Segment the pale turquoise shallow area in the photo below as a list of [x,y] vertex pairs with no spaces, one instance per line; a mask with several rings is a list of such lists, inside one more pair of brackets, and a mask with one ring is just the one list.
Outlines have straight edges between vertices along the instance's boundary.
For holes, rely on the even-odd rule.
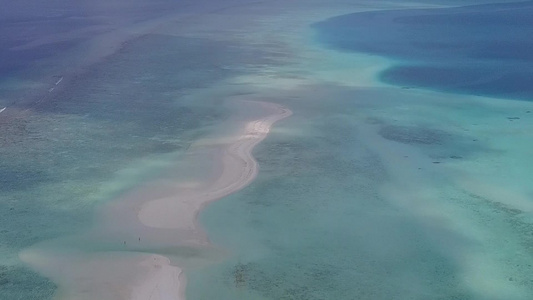
[[[195,299],[516,299],[531,299],[533,295],[533,238],[533,192],[532,188],[533,104],[524,101],[442,93],[376,83],[376,88],[364,86],[355,78],[351,83],[356,87],[346,87],[347,79],[337,86],[331,75],[329,83],[309,84],[276,96],[276,100],[290,107],[296,114],[284,121],[255,152],[261,168],[258,178],[249,187],[208,207],[201,218],[215,244],[228,254],[228,259],[207,268],[189,271],[188,296]],[[349,53],[330,50],[321,54],[342,57],[350,66]],[[354,61],[371,60],[375,57],[354,53]],[[333,74],[337,65],[328,66],[323,57],[322,68]],[[327,47],[311,42],[300,47]],[[390,59],[387,68],[398,62]]]
[[[216,245],[229,252],[229,259],[207,270],[191,271],[188,292],[192,299],[398,299],[525,299],[533,292],[531,242],[530,202],[523,211],[503,199],[490,195],[485,198],[457,182],[491,167],[480,162],[487,158],[495,164],[505,164],[507,159],[520,156],[499,144],[501,137],[475,129],[480,123],[491,122],[509,130],[524,128],[523,136],[515,135],[516,140],[526,139],[533,123],[526,113],[528,105],[512,107],[491,107],[490,99],[463,104],[468,98],[450,99],[445,95],[407,91],[396,88],[356,90],[328,86],[312,92],[301,92],[302,99],[289,104],[296,113],[254,151],[262,169],[258,178],[250,187],[208,207],[202,215],[202,220]],[[506,175],[487,174],[505,190],[511,182],[502,181],[510,174],[525,176],[519,185],[527,197],[531,191],[527,183],[532,174],[524,165],[505,170]],[[476,276],[495,285],[486,291],[483,283],[479,287]],[[516,115],[526,119],[509,120],[508,116]],[[460,174],[474,164],[471,174]],[[532,159],[522,156],[525,166]],[[297,133],[293,136],[285,132],[290,130]],[[336,101],[324,103],[326,97]]]
[[[53,99],[32,108],[32,115],[15,119],[3,124],[0,169],[1,195],[0,230],[0,299],[49,299],[55,290],[55,285],[32,271],[18,260],[19,251],[43,241],[79,233],[91,227],[95,217],[96,208],[138,185],[162,175],[171,165],[193,142],[218,128],[230,113],[219,98],[188,97],[199,90],[237,73],[230,66],[247,60],[250,56],[245,52],[233,49],[228,44],[193,38],[178,38],[153,34],[137,39],[105,61],[90,68],[73,80]],[[207,58],[206,51],[214,48],[219,50]],[[100,245],[86,245],[88,252]],[[125,250],[118,242],[113,250]],[[216,68],[218,64],[227,65],[227,69]],[[173,170],[186,174],[187,170]]]
[[[255,153],[261,166],[260,176],[250,187],[235,195],[214,204],[207,209],[202,218],[217,245],[231,249],[231,258],[218,266],[207,276],[191,274],[190,294],[196,299],[245,299],[387,299],[395,297],[408,298],[442,294],[444,299],[451,297],[465,298],[467,293],[457,288],[458,281],[453,277],[457,266],[440,252],[438,246],[427,242],[423,229],[409,211],[401,211],[379,195],[379,186],[387,181],[387,172],[379,158],[362,143],[357,134],[357,123],[363,121],[348,113],[361,109],[361,102],[349,99],[318,106],[314,112],[294,104],[292,109],[313,120],[309,135],[296,139],[273,136],[261,145]],[[287,120],[282,126],[299,128],[298,120]],[[204,290],[202,281],[212,281],[216,288]],[[243,273],[244,283],[235,282],[238,273]],[[446,235],[442,230],[436,229],[435,234]],[[425,280],[431,281],[430,287],[420,282]]]

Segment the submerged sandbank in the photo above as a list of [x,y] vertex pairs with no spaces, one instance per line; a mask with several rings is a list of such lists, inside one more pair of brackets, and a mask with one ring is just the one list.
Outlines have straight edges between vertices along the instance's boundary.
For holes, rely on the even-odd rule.
[[[274,123],[291,115],[291,111],[277,104],[254,101],[243,101],[239,104],[261,112],[262,117],[237,121],[240,125],[240,130],[226,138],[198,142],[190,148],[191,156],[198,152],[210,154],[203,159],[209,159],[213,166],[213,175],[204,181],[190,182],[173,182],[167,179],[149,184],[111,203],[104,208],[102,222],[89,232],[76,237],[71,237],[58,241],[52,241],[24,251],[20,255],[21,259],[52,280],[59,286],[58,298],[63,299],[135,299],[184,299],[185,277],[182,272],[182,263],[188,259],[179,257],[179,251],[185,248],[200,251],[210,243],[197,222],[198,213],[207,203],[221,198],[243,188],[254,179],[258,171],[258,165],[251,153],[254,147],[266,137]],[[68,246],[76,248],[84,244],[100,244],[102,249],[91,253],[81,250],[65,250]],[[117,241],[125,247],[123,251],[116,250]]]
[[[252,149],[266,137],[274,123],[291,115],[291,111],[276,104],[265,102],[255,102],[263,108],[272,112],[265,117],[247,122],[239,135],[235,137],[233,141],[220,147],[220,154],[217,159],[222,163],[221,175],[214,181],[207,186],[199,185],[195,187],[184,187],[188,191],[183,194],[151,200],[143,204],[138,214],[139,220],[148,227],[192,230],[197,233],[199,229],[197,217],[201,209],[207,204],[237,191],[249,184],[256,176],[258,172],[258,165],[252,154]],[[184,276],[176,276],[182,273],[174,267],[168,265],[161,271],[150,273],[143,285],[133,294],[133,299],[148,299],[143,295],[151,295],[148,297],[160,297],[155,299],[186,299],[183,293],[185,282]],[[157,295],[149,292],[157,290]],[[175,288],[175,284],[179,284],[179,289]],[[179,298],[170,296],[179,294]],[[180,293],[176,293],[178,289]]]

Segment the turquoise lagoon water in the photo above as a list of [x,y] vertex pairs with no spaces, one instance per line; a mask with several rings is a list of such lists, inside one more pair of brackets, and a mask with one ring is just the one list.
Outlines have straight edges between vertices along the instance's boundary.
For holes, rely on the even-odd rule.
[[[260,174],[250,186],[207,207],[200,217],[218,254],[209,264],[191,265],[187,270],[187,299],[530,299],[533,294],[532,216],[531,161],[533,122],[531,102],[458,95],[466,90],[453,88],[454,95],[398,86],[364,86],[317,80],[310,69],[300,70],[298,50],[284,56],[262,48],[267,44],[245,45],[214,38],[178,37],[153,33],[129,42],[118,52],[64,82],[68,84],[53,97],[38,105],[19,102],[19,110],[31,107],[31,113],[12,119],[2,119],[0,172],[1,188],[0,299],[51,299],[56,285],[19,262],[17,255],[23,249],[43,241],[79,233],[92,226],[97,208],[139,185],[160,176],[196,139],[217,134],[219,125],[233,115],[222,99],[236,93],[289,106],[295,115],[276,124],[270,136],[253,151],[260,165]],[[272,69],[282,73],[293,67],[283,78],[301,79],[302,84],[286,89],[274,85],[262,90],[230,80],[236,76],[244,76]],[[9,75],[2,74],[2,105],[9,104],[16,80],[25,65],[13,65]],[[334,57],[338,52],[315,40],[298,47],[317,48]],[[390,48],[376,54],[393,57],[390,61],[409,60],[403,52],[395,56]],[[422,63],[426,64],[439,57],[434,52]],[[122,243],[105,249],[124,251]],[[409,86],[439,87],[414,83],[410,77]],[[88,253],[100,247],[86,244]]]
[[[159,176],[197,139],[215,131],[230,113],[220,97],[192,95],[199,90],[238,73],[232,65],[256,58],[226,43],[209,41],[197,38],[183,38],[152,34],[131,41],[119,52],[70,79],[67,86],[52,97],[37,104],[20,102],[11,106],[3,113],[0,170],[1,194],[0,299],[50,299],[56,289],[55,284],[37,274],[18,260],[19,251],[43,241],[79,233],[92,226],[96,208],[136,186]],[[30,107],[30,111],[14,116],[10,112]],[[87,246],[90,250],[100,248],[96,244]],[[125,250],[118,242],[115,250]],[[216,53],[205,53],[216,48]],[[174,171],[186,173],[185,169]]]

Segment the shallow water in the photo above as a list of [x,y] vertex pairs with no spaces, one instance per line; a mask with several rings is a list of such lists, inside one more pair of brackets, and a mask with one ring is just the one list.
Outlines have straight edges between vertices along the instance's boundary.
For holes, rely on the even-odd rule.
[[[506,168],[505,174],[485,173],[495,159],[501,165],[517,153],[501,155],[501,138],[477,130],[473,123],[484,122],[511,129],[516,125],[507,119],[505,110],[477,118],[478,106],[467,111],[457,100],[455,108],[446,97],[421,93],[376,90],[339,92],[342,88],[329,88],[321,95],[337,98],[335,103],[321,104],[321,97],[307,94],[306,101],[291,103],[291,107],[301,115],[285,121],[255,153],[262,168],[258,179],[248,188],[208,207],[202,217],[215,243],[232,253],[229,259],[206,271],[190,272],[189,295],[195,299],[233,299],[237,298],[262,299],[387,299],[394,297],[417,299],[527,299],[532,292],[532,258],[528,250],[531,222],[525,220],[531,211],[530,188],[526,181],[532,174],[524,167]],[[470,181],[488,182],[499,181],[498,186],[509,198],[470,185]],[[502,180],[510,174],[524,180],[513,187]],[[419,113],[424,110],[438,111],[442,118]],[[460,112],[468,117],[464,119],[443,120]],[[529,139],[529,132],[513,137],[516,141]],[[524,107],[519,105],[513,111],[525,115]],[[519,204],[513,200],[525,197],[525,203]],[[205,281],[215,288],[205,289]],[[531,158],[522,157],[525,166]],[[523,126],[531,129],[530,119]],[[311,111],[309,101],[317,106]]]
[[[225,43],[196,38],[177,37],[153,34],[132,41],[119,52],[63,81],[66,86],[45,101],[23,100],[9,106],[2,114],[0,177],[1,193],[1,242],[0,299],[43,299],[50,298],[56,287],[49,280],[39,276],[18,260],[19,251],[43,241],[78,233],[92,227],[96,208],[140,184],[151,180],[169,172],[168,168],[194,141],[220,130],[220,123],[227,118],[229,113],[223,98],[196,92],[238,72],[232,65],[245,61],[250,55]],[[192,169],[183,164],[182,169],[172,172],[186,174]],[[97,244],[84,245],[88,250],[102,247]],[[215,48],[218,52],[206,55],[207,50]],[[10,91],[3,95],[11,104]],[[14,73],[6,72],[4,76],[14,78]]]
[[[56,285],[18,261],[18,252],[31,246],[59,253],[78,251],[90,258],[105,252],[154,253],[167,255],[186,268],[188,299],[529,299],[533,292],[533,262],[530,233],[533,225],[531,180],[533,116],[531,102],[432,92],[414,88],[408,89],[377,82],[379,72],[395,63],[392,59],[335,51],[308,37],[314,35],[313,23],[354,10],[393,8],[390,3],[305,2],[288,5],[256,3],[184,20],[128,42],[118,52],[66,79],[58,93],[37,105],[19,101],[17,113],[30,106],[31,110],[2,121],[0,175],[1,189],[0,299],[51,299]],[[261,167],[256,181],[241,191],[210,205],[200,216],[213,246],[206,249],[180,249],[149,245],[137,246],[128,239],[128,245],[96,235],[86,240],[69,238],[98,227],[102,207],[160,178],[183,182],[212,168],[209,159],[185,160],[183,154],[191,144],[203,139],[217,139],[233,127],[226,122],[237,115],[254,113],[227,103],[235,96],[279,103],[289,107],[295,115],[276,124],[270,135],[253,152]],[[9,73],[0,101],[9,101],[19,79]],[[34,83],[47,87],[46,81]]]

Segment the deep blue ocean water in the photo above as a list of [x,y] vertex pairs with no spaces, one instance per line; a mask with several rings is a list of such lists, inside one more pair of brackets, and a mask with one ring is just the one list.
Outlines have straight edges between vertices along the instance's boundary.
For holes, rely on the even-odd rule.
[[386,82],[408,87],[423,87],[440,90],[505,98],[533,100],[533,1],[469,6],[453,8],[394,10],[357,13],[335,17],[315,25],[320,40],[330,46],[347,51],[363,52],[389,57],[395,60],[395,65],[380,74],[380,79]]

